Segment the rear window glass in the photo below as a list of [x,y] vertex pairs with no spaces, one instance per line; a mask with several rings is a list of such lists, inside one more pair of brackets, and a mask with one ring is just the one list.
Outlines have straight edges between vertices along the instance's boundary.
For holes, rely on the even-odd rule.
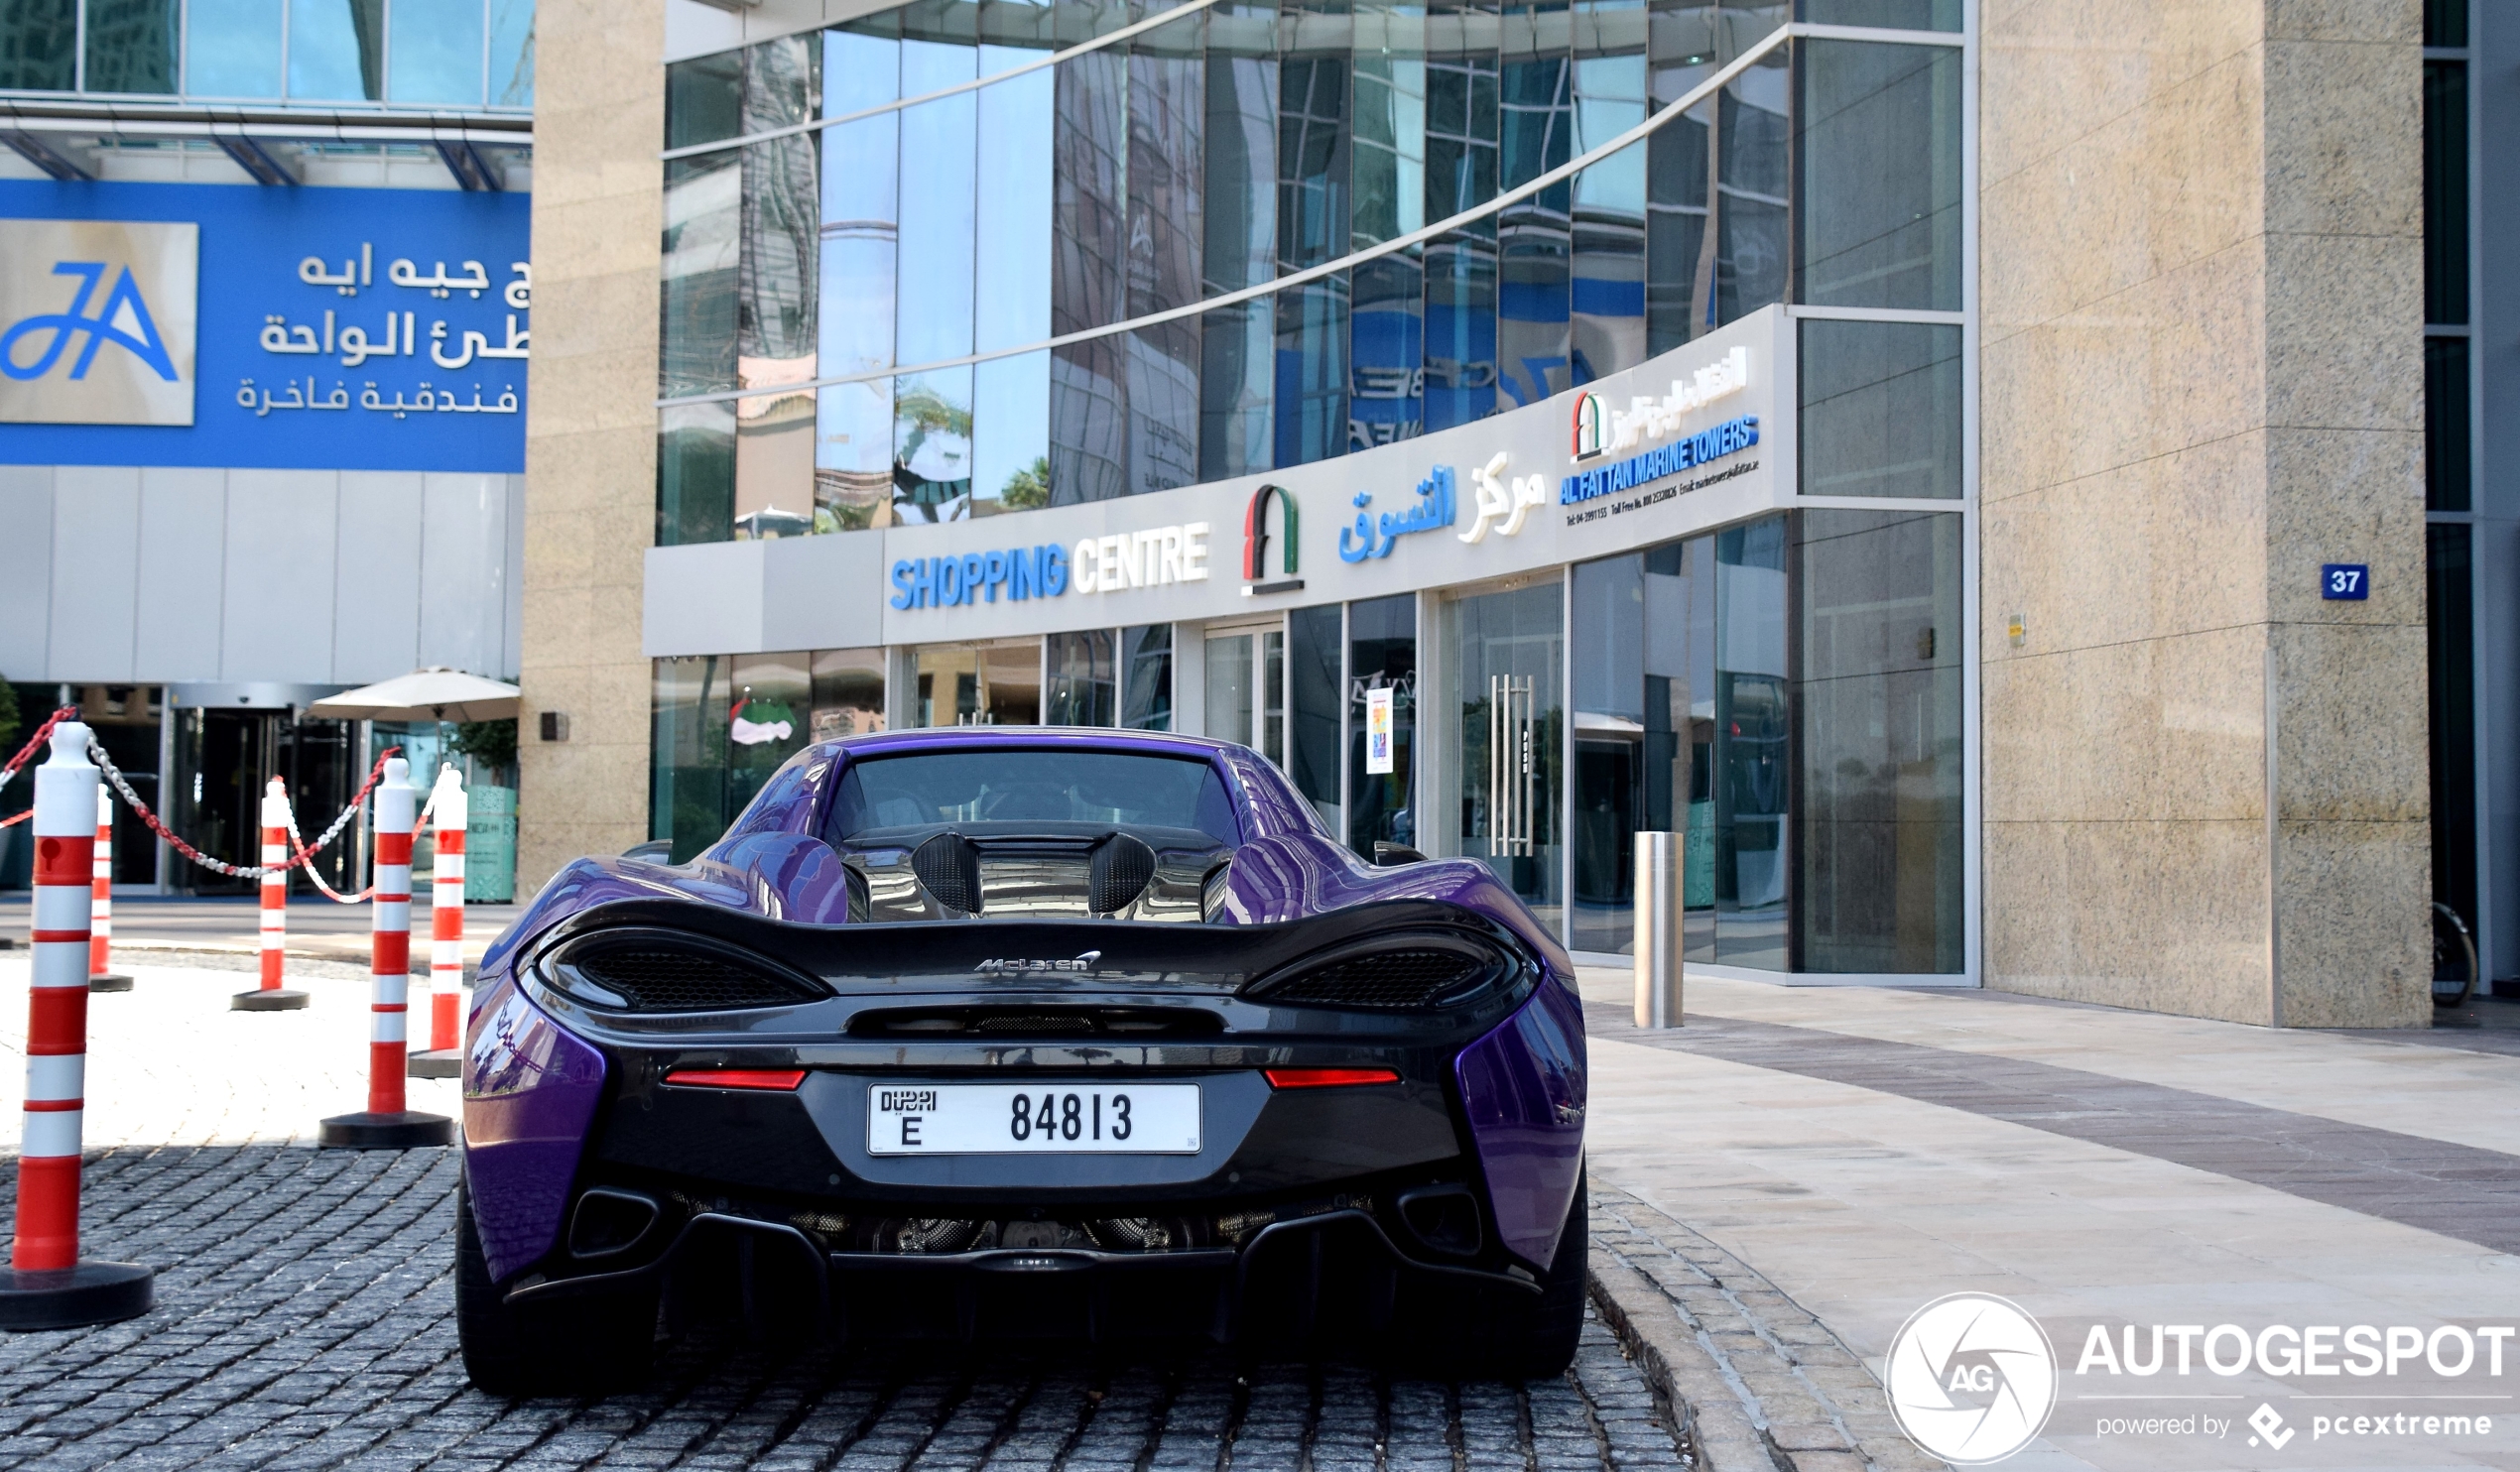
[[998,749],[877,757],[849,763],[836,797],[832,829],[841,840],[867,830],[964,823],[1045,821],[1202,830],[1227,845],[1241,842],[1229,795],[1214,767],[1203,761],[1125,753]]

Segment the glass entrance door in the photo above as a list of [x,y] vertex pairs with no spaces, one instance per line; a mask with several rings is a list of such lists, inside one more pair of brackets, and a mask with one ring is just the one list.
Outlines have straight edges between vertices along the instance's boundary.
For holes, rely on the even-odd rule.
[[1285,761],[1285,634],[1280,628],[1244,629],[1209,634],[1204,640],[1205,735],[1250,746],[1276,765]]
[[1458,713],[1451,736],[1458,787],[1458,852],[1485,862],[1563,935],[1561,792],[1565,640],[1562,585],[1552,583],[1460,598],[1447,606],[1452,688]]

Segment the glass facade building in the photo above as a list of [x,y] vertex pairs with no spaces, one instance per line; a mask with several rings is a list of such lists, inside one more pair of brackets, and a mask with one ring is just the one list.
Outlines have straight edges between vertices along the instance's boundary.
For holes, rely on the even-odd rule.
[[[853,649],[657,651],[654,832],[685,857],[711,842],[773,765],[818,735],[889,725],[1015,722],[1179,729],[1248,743],[1284,769],[1360,857],[1396,846],[1487,861],[1582,953],[1629,948],[1637,831],[1685,831],[1692,963],[1769,973],[1967,978],[1974,966],[1971,47],[1956,0],[1803,0],[1798,4],[1554,3],[1046,4],[926,0],[669,64],[661,328],[656,567],[700,569],[697,544],[767,543],[768,565],[892,570],[879,589],[828,584]],[[1515,477],[1576,437],[1577,468],[1704,429],[1732,411],[1697,410],[1747,383],[1766,396],[1741,435],[1634,471],[1649,481],[1758,444],[1730,470],[1585,513],[1577,478]],[[1069,596],[979,614],[959,640],[931,608],[1015,600],[1039,550],[1080,593],[1116,587],[1116,534],[1134,603]],[[1245,586],[1240,604],[1167,597],[1143,523]],[[1412,483],[1449,538],[1400,570],[1393,544],[1437,524],[1364,509],[1390,483]],[[1364,731],[1388,706],[1390,754],[1370,757]],[[650,622],[678,596],[650,577]],[[706,573],[665,579],[706,600]]]

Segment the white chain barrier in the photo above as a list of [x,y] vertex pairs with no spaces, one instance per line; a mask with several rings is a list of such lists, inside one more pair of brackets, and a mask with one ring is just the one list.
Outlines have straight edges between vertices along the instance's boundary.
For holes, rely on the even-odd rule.
[[[330,845],[357,814],[383,770],[383,757],[369,775],[366,784],[313,845],[299,844],[295,856],[281,864],[248,866],[230,864],[203,854],[174,833],[136,793],[99,744],[91,738],[86,753],[114,790],[156,835],[182,856],[201,867],[229,877],[260,880],[265,875],[304,866],[327,896],[343,903],[352,903],[329,890],[314,872],[314,855]],[[290,827],[293,843],[298,839],[293,812]]]

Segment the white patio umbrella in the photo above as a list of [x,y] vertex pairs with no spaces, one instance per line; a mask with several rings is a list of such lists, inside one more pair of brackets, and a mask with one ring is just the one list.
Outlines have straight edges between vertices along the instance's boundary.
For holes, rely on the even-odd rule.
[[308,706],[308,714],[324,718],[399,721],[476,722],[517,717],[521,692],[517,686],[442,667],[433,667],[318,700]]

